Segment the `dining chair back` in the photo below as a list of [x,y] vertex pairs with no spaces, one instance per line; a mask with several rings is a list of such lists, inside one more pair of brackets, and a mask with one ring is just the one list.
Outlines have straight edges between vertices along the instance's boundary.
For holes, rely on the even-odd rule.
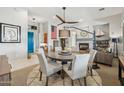
[[84,77],[86,77],[87,73],[87,67],[90,55],[88,54],[83,54],[81,55],[76,55],[74,60],[72,64],[72,73],[73,79],[78,79]]
[[42,72],[43,73],[47,75],[48,73],[48,64],[44,51],[42,47],[38,53],[37,52],[38,59],[39,57],[40,69]]
[[37,54],[39,59],[40,67],[40,80],[41,82],[42,74],[43,72],[46,76],[46,85],[45,83],[46,87],[48,85],[48,81],[49,77],[50,76],[55,73],[62,70],[62,65],[60,64],[54,63],[54,64],[50,62],[49,63],[46,57],[43,49],[44,48],[40,49],[40,50]]
[[95,56],[97,52],[97,50],[91,50],[90,53],[90,58],[88,64],[88,71],[90,71],[92,77],[93,73],[92,69],[95,57]]
[[91,49],[90,54],[89,64],[93,64],[95,57],[95,56],[97,52],[97,50],[92,50]]

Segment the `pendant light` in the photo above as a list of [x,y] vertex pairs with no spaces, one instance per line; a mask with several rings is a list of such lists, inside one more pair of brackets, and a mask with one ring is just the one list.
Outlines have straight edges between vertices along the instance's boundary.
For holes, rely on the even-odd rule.
[[[59,31],[60,35],[59,33],[60,38],[66,38],[70,37],[70,30],[67,30],[65,27],[65,22],[64,25],[63,29]],[[63,7],[63,15],[65,21],[65,11],[66,7]]]

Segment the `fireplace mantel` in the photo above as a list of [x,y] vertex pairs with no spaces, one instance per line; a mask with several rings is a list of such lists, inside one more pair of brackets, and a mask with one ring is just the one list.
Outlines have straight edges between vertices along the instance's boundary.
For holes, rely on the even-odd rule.
[[77,43],[79,41],[92,41],[94,39],[92,38],[78,38],[76,39]]

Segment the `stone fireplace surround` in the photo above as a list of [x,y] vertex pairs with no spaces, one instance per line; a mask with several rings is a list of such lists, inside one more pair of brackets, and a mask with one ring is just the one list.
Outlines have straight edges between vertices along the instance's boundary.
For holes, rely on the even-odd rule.
[[79,46],[79,44],[85,44],[90,45],[88,47],[89,49],[88,50],[94,49],[93,48],[93,41],[91,40],[78,40],[76,43],[76,47],[78,51],[80,51]]

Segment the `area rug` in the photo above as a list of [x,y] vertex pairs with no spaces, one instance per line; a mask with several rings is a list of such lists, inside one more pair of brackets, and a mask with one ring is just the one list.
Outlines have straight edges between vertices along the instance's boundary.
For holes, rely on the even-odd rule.
[[[34,68],[29,74],[27,78],[27,85],[30,86],[45,86],[46,78],[44,74],[42,75],[42,79],[40,82],[39,79],[40,75],[39,70],[39,66],[38,66]],[[53,75],[49,78],[48,86],[73,86],[71,84],[71,80],[68,75],[65,75],[64,82],[63,84],[63,79],[59,76],[61,75],[55,74]],[[102,85],[102,81],[101,78],[98,73],[94,70],[93,71],[93,76],[88,75],[86,79],[87,83],[87,86],[101,86]],[[80,82],[77,80],[74,81],[74,86],[78,86],[82,85],[83,87],[84,83],[83,79],[80,79]]]

